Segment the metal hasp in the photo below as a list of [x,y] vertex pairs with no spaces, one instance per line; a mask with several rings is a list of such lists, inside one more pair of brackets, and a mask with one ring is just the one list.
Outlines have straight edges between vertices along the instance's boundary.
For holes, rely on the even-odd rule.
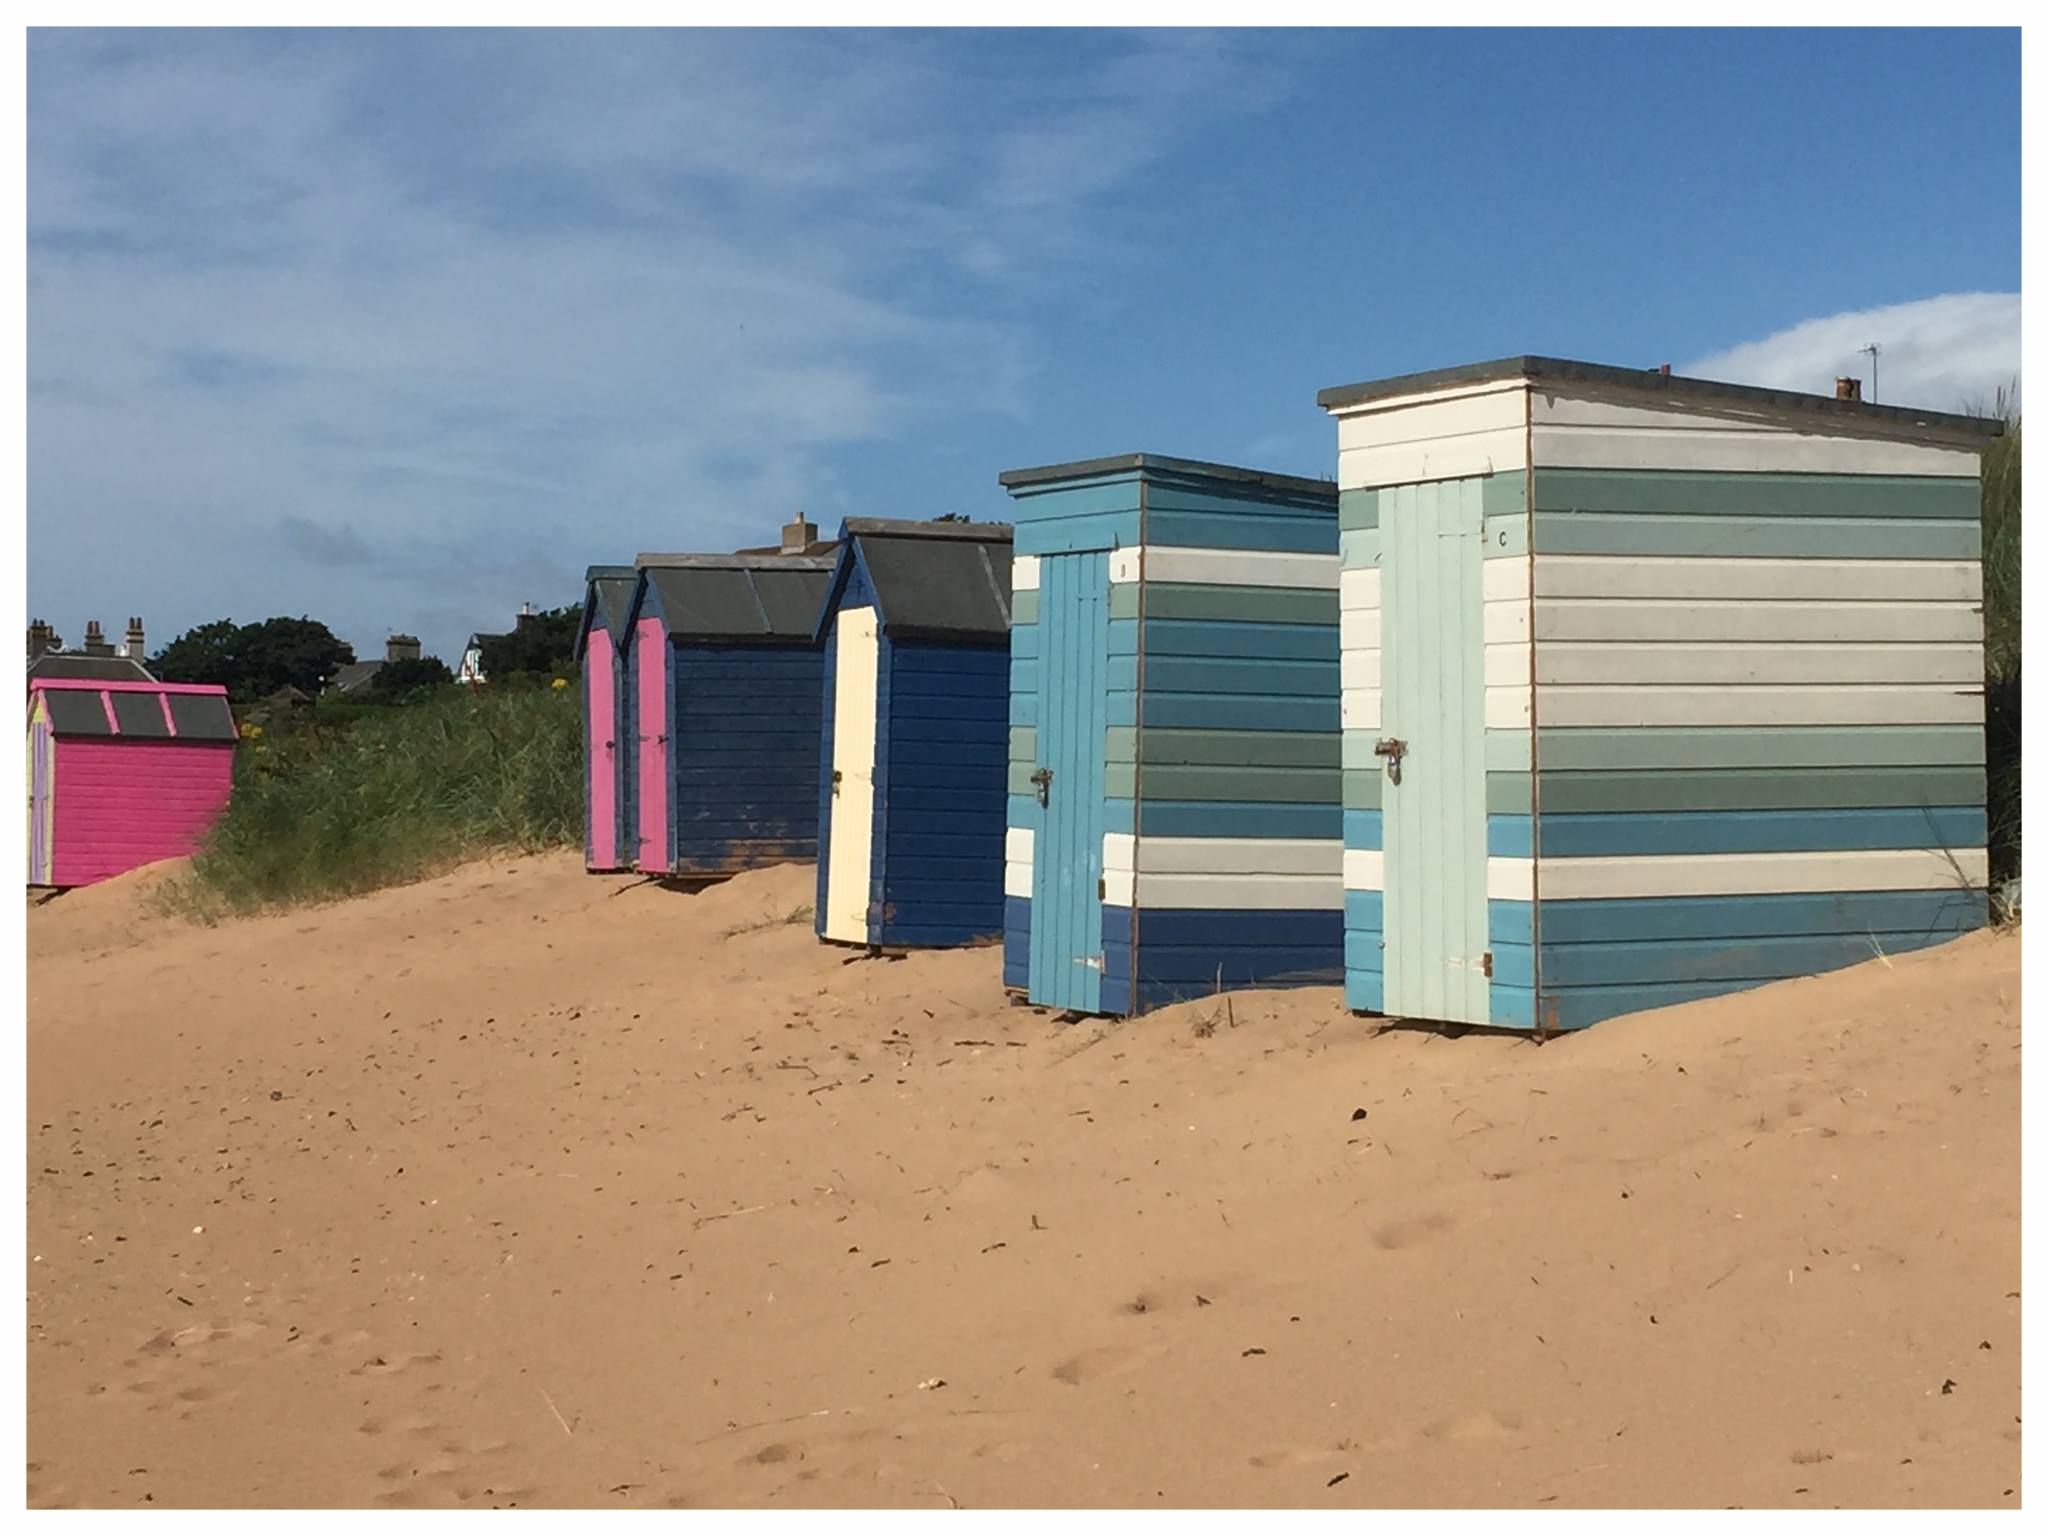
[[1049,786],[1053,778],[1053,772],[1049,767],[1039,766],[1030,777],[1030,782],[1034,785],[1038,804],[1045,807],[1048,803]]
[[1401,762],[1407,751],[1407,744],[1402,739],[1388,737],[1377,740],[1373,749],[1375,755],[1387,760],[1387,773],[1390,782],[1397,785],[1401,782]]
[[834,767],[831,773],[830,781],[832,794],[836,797],[841,793],[843,778],[843,770]]

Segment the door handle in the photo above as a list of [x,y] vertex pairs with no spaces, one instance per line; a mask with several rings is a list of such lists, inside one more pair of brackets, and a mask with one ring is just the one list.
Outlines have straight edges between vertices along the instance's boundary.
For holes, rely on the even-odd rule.
[[1042,806],[1048,805],[1049,786],[1053,778],[1053,772],[1050,768],[1041,766],[1031,775],[1030,782],[1035,786],[1037,801]]
[[1386,737],[1376,741],[1373,751],[1376,756],[1386,759],[1389,782],[1398,785],[1401,781],[1401,762],[1407,751],[1407,743],[1397,738]]

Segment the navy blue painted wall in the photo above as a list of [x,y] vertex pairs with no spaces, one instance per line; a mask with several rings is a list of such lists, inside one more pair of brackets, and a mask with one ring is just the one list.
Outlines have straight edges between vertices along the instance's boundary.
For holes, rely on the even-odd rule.
[[670,865],[678,874],[714,874],[817,856],[819,746],[823,688],[822,649],[813,646],[715,645],[681,642],[671,645],[671,759],[675,788]]
[[1004,840],[1006,835],[1009,659],[1007,643],[981,644],[884,638],[878,711],[877,826],[878,943],[945,946],[1004,933]]

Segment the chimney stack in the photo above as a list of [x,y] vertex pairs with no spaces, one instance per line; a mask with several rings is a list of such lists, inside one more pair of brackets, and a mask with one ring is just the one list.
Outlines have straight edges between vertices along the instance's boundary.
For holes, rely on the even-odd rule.
[[1835,396],[1838,400],[1849,401],[1861,401],[1861,380],[1855,377],[1838,377],[1835,382]]
[[139,663],[145,659],[145,634],[140,616],[130,617],[122,651],[123,655]]
[[396,633],[388,635],[385,650],[386,663],[421,660],[421,642],[417,637],[407,634]]
[[51,626],[44,620],[37,619],[32,622],[27,631],[28,657],[31,661],[58,648],[57,638]]
[[783,525],[781,532],[781,553],[788,555],[800,555],[806,553],[816,538],[817,528],[799,510],[791,521]]
[[113,657],[116,653],[114,647],[105,640],[100,623],[94,620],[87,623],[82,650],[85,655],[97,657]]

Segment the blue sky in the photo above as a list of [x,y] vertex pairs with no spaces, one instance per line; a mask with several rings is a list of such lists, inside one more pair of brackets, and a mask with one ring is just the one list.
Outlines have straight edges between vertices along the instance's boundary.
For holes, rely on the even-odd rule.
[[1312,398],[1325,385],[1527,351],[1823,390],[1878,339],[1880,398],[1952,409],[2019,374],[2020,84],[2018,32],[1645,32],[826,33],[31,33],[28,74],[29,606],[75,644],[86,620],[145,615],[153,644],[207,619],[312,613],[371,655],[387,629],[412,629],[449,660],[469,630],[501,628],[519,604],[579,601],[583,566],[651,549],[715,549],[767,540],[788,514],[1004,517],[1001,469],[1138,449],[1326,475],[1335,434]]

